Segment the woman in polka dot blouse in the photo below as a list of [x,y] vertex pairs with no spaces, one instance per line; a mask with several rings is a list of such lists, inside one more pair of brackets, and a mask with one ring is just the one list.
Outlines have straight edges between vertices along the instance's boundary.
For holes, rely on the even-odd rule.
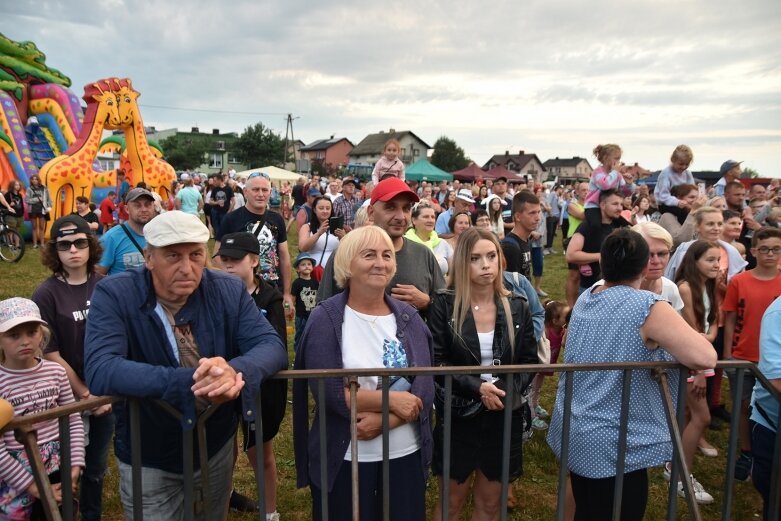
[[[639,289],[649,256],[649,248],[642,236],[626,228],[613,232],[605,241],[601,250],[601,267],[606,284],[593,287],[581,295],[572,311],[564,363],[650,362],[664,359],[660,345],[681,363],[693,369],[713,368],[717,358],[709,342],[690,327],[662,296]],[[622,376],[620,371],[574,372],[568,461],[564,462],[570,471],[578,519],[611,519],[618,449]],[[662,465],[672,457],[672,448],[659,387],[650,370],[635,370],[632,375],[622,501],[622,520],[642,520],[648,496],[647,468]],[[562,375],[547,442],[560,459],[563,435],[564,389],[568,375]]]

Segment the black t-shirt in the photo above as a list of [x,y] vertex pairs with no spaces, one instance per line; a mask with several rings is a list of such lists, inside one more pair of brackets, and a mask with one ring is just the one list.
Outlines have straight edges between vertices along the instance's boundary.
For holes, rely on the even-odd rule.
[[72,215],[76,215],[80,217],[86,221],[89,224],[93,223],[100,224],[97,216],[94,212],[90,211],[87,214],[83,215],[78,214],[78,212],[73,212]]
[[306,196],[304,192],[305,185],[297,184],[292,188],[292,193],[291,193],[295,206],[299,206],[303,205],[306,201]]
[[259,260],[259,272],[264,280],[271,281],[281,281],[280,274],[279,245],[287,242],[286,224],[282,216],[268,209],[262,215],[253,213],[244,206],[227,214],[224,219],[217,240],[222,240],[224,234],[247,231],[257,236],[260,243]]
[[256,281],[258,285],[255,291],[250,295],[253,299],[256,305],[285,343],[287,337],[286,330],[286,320],[284,315],[283,302],[283,297],[277,287],[261,279]]
[[522,239],[510,231],[501,242],[502,249],[507,264],[506,271],[511,272],[516,272],[524,275],[527,279],[531,279],[531,248],[528,242]]
[[512,197],[504,197],[503,199],[506,204],[502,206],[502,218],[505,223],[513,223],[512,210]]
[[219,213],[227,213],[230,207],[230,203],[234,195],[232,189],[227,186],[222,187],[213,187],[211,193],[211,202],[224,201],[223,206],[215,205],[212,206],[212,210]]
[[[17,217],[22,217],[24,212],[23,201],[22,196],[18,193],[13,193],[9,191],[4,193],[5,200],[14,210],[16,212],[14,216]],[[2,207],[4,211],[6,207]]]
[[316,299],[319,282],[312,278],[308,280],[298,278],[293,281],[291,291],[296,300],[295,309],[296,307],[296,316],[304,318],[308,318],[312,310],[316,304]]
[[[616,229],[620,228],[627,225],[626,221],[620,218],[615,220],[610,224],[605,224],[593,225],[584,220],[575,231],[584,237],[584,243],[582,251],[586,253],[599,253],[604,240]],[[601,279],[601,270],[599,262],[594,262],[580,267],[580,287],[586,288],[590,287]],[[590,268],[591,274],[587,274]]]
[[33,293],[32,300],[38,305],[42,317],[49,325],[51,332],[51,338],[45,350],[46,353],[59,352],[61,357],[71,366],[81,380],[84,381],[84,337],[91,296],[97,283],[102,279],[103,275],[93,272],[86,283],[79,285],[70,285],[61,279],[52,276],[41,283]]

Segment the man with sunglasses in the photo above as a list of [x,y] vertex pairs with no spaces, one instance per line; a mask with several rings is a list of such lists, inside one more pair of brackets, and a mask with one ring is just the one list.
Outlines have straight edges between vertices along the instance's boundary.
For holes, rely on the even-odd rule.
[[155,200],[151,192],[143,188],[134,188],[128,192],[125,202],[128,210],[128,221],[112,228],[103,235],[100,240],[104,249],[102,258],[95,268],[98,273],[112,275],[120,273],[130,268],[144,265],[143,250],[146,244],[144,236],[144,226],[157,214],[154,205]]
[[268,204],[271,194],[271,183],[268,174],[256,172],[249,175],[244,188],[245,206],[227,214],[222,223],[214,245],[214,252],[219,250],[221,238],[226,234],[240,232],[249,232],[256,236],[260,244],[258,274],[265,280],[277,285],[283,294],[285,313],[288,319],[292,319],[295,303],[291,290],[292,281],[291,260],[287,242],[287,228],[283,217],[269,209]]

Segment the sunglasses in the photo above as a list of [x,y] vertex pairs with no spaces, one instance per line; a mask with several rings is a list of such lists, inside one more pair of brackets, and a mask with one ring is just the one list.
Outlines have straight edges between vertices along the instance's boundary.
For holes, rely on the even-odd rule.
[[70,250],[74,245],[78,250],[89,248],[89,239],[77,239],[72,241],[58,241],[55,243],[57,251],[65,252]]
[[270,181],[270,177],[267,173],[263,172],[254,172],[247,177],[247,180],[252,179],[256,177],[261,177],[265,179]]

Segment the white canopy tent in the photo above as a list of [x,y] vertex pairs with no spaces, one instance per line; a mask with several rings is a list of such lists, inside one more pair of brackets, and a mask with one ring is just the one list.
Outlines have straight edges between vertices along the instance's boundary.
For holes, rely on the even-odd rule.
[[242,177],[247,178],[251,173],[261,172],[269,175],[270,179],[273,181],[289,181],[294,182],[303,175],[297,173],[285,170],[275,166],[268,166],[247,170],[236,173],[236,177]]

